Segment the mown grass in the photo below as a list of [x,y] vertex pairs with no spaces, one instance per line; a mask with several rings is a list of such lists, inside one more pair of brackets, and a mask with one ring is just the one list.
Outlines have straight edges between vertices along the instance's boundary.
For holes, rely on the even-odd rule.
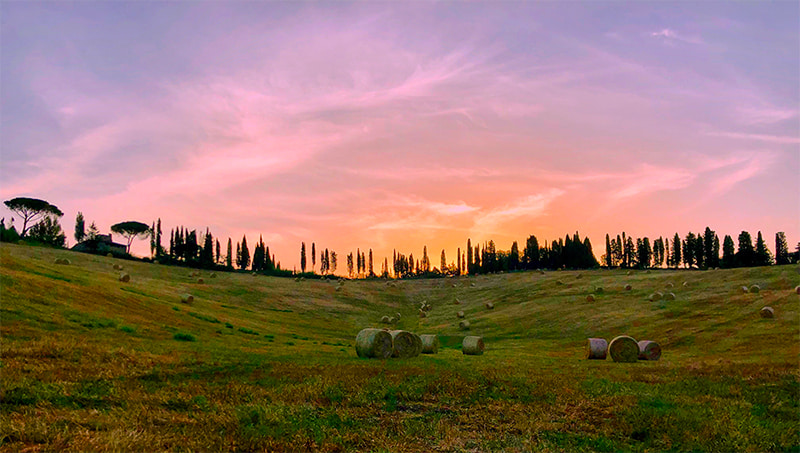
[[[517,273],[466,278],[398,282],[393,288],[380,281],[347,282],[339,292],[332,281],[282,279],[223,273],[199,286],[186,278],[186,269],[126,261],[131,283],[118,282],[110,258],[4,244],[0,245],[0,359],[0,450],[16,451],[30,449],[78,451],[114,450],[363,451],[788,451],[800,449],[800,299],[791,291],[800,281],[796,266],[718,271],[584,272]],[[441,335],[440,354],[405,360],[371,361],[356,358],[352,345],[359,328],[379,325],[380,316],[402,314],[398,328]],[[658,341],[664,350],[661,361],[630,364],[582,360],[584,339],[622,335]],[[483,356],[463,356],[455,311],[464,310],[472,325],[470,334],[484,335],[488,349]],[[671,282],[678,300],[649,302],[646,295],[665,288]],[[424,299],[434,306],[428,318],[418,319],[417,308]],[[761,319],[757,311],[766,304],[776,309],[776,319]],[[758,294],[742,294],[737,288],[757,283],[764,289]],[[584,296],[600,285],[605,290],[590,304]],[[192,305],[176,305],[184,292],[196,296]],[[51,265],[55,257],[70,257],[70,266]],[[486,301],[495,303],[494,311],[483,308]],[[196,341],[176,341],[184,334]]]

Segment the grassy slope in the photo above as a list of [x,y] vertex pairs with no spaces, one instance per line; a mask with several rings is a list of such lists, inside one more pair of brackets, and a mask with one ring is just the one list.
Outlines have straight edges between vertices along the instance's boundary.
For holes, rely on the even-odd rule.
[[[793,290],[800,280],[796,267],[725,270],[634,272],[615,271],[520,273],[468,278],[397,282],[395,287],[379,281],[348,282],[337,292],[333,282],[293,280],[223,273],[198,285],[189,270],[41,248],[2,244],[0,248],[0,324],[2,360],[0,448],[14,450],[39,445],[49,449],[84,450],[202,449],[207,450],[495,450],[785,450],[800,447],[800,302]],[[352,344],[357,331],[399,311],[401,329],[442,335],[445,346],[438,355],[383,362],[357,359]],[[627,364],[581,359],[586,337],[610,338],[622,334],[659,341],[663,350],[662,361]],[[454,312],[464,310],[475,334],[483,335],[488,347],[484,357],[463,356],[457,348],[461,335]],[[672,282],[678,300],[650,302],[646,296]],[[121,284],[111,265],[121,263],[133,279]],[[434,307],[427,319],[418,319],[417,308],[424,299]],[[776,319],[761,319],[757,311],[766,304],[776,309]],[[599,285],[605,290],[590,304],[584,297]],[[758,283],[760,294],[742,294],[740,287]],[[196,296],[193,305],[180,304],[182,292]],[[190,334],[196,341],[176,341],[174,334]],[[56,257],[70,258],[72,265],[53,265]],[[495,303],[494,311],[482,307],[487,300]]]

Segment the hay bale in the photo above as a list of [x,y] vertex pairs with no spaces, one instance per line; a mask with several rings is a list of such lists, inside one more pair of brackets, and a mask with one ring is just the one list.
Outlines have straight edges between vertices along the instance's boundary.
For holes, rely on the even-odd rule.
[[596,287],[594,292],[598,294],[603,294],[604,290],[602,287]]
[[543,270],[539,270],[539,273],[542,275],[546,274],[545,273],[545,271]]
[[119,277],[119,281],[124,282],[126,283],[130,281],[130,275],[127,273],[120,273]]
[[764,306],[760,311],[760,316],[763,318],[774,318],[774,309],[768,306]]
[[742,293],[748,293],[748,287],[744,286],[742,286],[741,289]]
[[384,359],[388,358],[392,355],[393,349],[392,335],[385,330],[372,328],[365,328],[357,334],[355,347],[358,357],[367,358],[377,358]]
[[198,284],[204,284],[204,279],[202,278],[198,278],[197,281]]
[[494,308],[494,304],[491,302],[487,302],[484,304],[487,309],[492,309]]
[[397,320],[393,317],[389,317],[388,319],[388,323],[390,324],[394,324],[396,321]]
[[653,293],[647,298],[651,301],[657,301],[662,299],[663,295],[661,292],[657,292]]
[[213,272],[212,272],[209,277],[212,278],[216,278],[217,276],[217,274]]
[[[462,303],[457,297],[454,302],[455,305],[460,305]],[[800,288],[799,286],[798,288]]]
[[655,361],[660,359],[661,353],[661,349],[659,344],[654,341],[643,340],[638,342],[638,351],[639,349],[638,358],[640,360]]
[[478,336],[465,336],[462,342],[462,353],[466,355],[481,355],[484,353],[485,347],[482,337]]
[[457,315],[457,318],[461,319],[465,318],[465,314],[464,311],[458,311],[456,315]]
[[476,285],[473,281],[472,283],[470,283],[471,288],[472,287],[476,287]]
[[459,322],[459,329],[462,330],[469,330],[470,328],[470,324],[468,320],[463,320]]
[[116,270],[123,270],[123,266],[118,264],[113,264],[113,269]]
[[623,335],[613,338],[608,347],[608,352],[614,362],[621,362],[634,363],[638,361],[639,350],[638,343],[632,337]]
[[297,277],[293,280],[296,282],[300,282],[300,278],[298,277]]
[[384,315],[381,319],[381,323],[386,324],[388,324],[390,319],[389,316]]
[[423,311],[425,310],[420,309],[419,312],[419,317],[422,318],[426,318],[427,316],[427,312]]
[[71,263],[71,261],[69,259],[65,258],[56,258],[54,262],[54,264],[61,265],[70,265]]
[[799,285],[795,287],[795,293],[799,295],[800,295],[800,285]]
[[633,287],[629,284],[626,284],[624,287],[624,288],[626,291],[630,291],[632,288]]
[[343,287],[341,286],[336,286],[335,291],[338,292],[342,291]]
[[599,338],[588,338],[586,346],[586,358],[590,360],[605,360],[607,356],[608,343],[605,339]]
[[671,282],[668,282],[666,285],[666,289],[672,289],[674,286],[675,285]]
[[664,295],[664,299],[669,301],[673,301],[676,300],[676,296],[674,293],[670,292],[669,292]]
[[753,285],[749,288],[749,292],[758,294],[760,290],[760,286],[758,285]]
[[558,280],[556,281],[556,285],[563,285],[564,283],[562,281]]
[[107,257],[112,258],[113,258],[113,254],[110,252],[106,254]]
[[586,296],[586,301],[589,302],[594,302],[595,300],[595,298],[593,294],[590,294]]
[[420,335],[422,346],[421,352],[424,354],[437,354],[440,344],[439,340],[437,335]]
[[632,276],[632,271],[627,271],[626,275],[630,276],[631,274]]
[[398,322],[401,318],[401,315],[399,312],[395,314],[395,318]]
[[581,279],[582,277],[582,273],[581,275],[580,273],[576,275],[576,279]]
[[414,335],[408,331],[400,330],[393,330],[389,332],[391,334],[393,346],[393,350],[391,356],[395,358],[410,358],[418,356],[421,352],[421,339],[419,345]]
[[648,269],[646,272],[646,274],[650,274],[652,272]]
[[193,303],[194,299],[194,297],[190,294],[182,294],[180,297],[181,302],[186,304],[190,304]]
[[682,285],[682,286],[687,287],[689,286],[689,282],[688,281],[684,281]]

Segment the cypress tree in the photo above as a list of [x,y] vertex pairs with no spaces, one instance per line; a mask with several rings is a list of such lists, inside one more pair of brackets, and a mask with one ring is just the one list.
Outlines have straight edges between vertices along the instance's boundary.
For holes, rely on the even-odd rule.
[[761,231],[758,231],[757,238],[755,254],[755,266],[768,266],[772,264],[772,256],[763,239]]
[[780,265],[789,264],[790,262],[788,248],[788,243],[785,236],[785,232],[777,232],[775,239],[775,264]]
[[218,239],[215,239],[215,257],[214,261],[215,265],[220,263],[220,243]]
[[316,258],[315,244],[316,243],[312,242],[311,253],[312,267],[311,272],[313,273],[315,272]]
[[306,247],[304,242],[301,242],[301,256],[300,260],[301,268],[301,272],[305,273],[306,265]]
[[246,240],[246,236],[243,235],[241,250],[241,264],[240,269],[247,269],[250,264],[250,252],[248,248]]
[[164,250],[162,244],[162,233],[161,220],[159,217],[157,221],[156,234],[156,256],[160,257],[164,254]]
[[612,251],[610,239],[609,234],[606,234],[605,241],[605,250],[606,248],[605,257],[604,263],[607,268],[612,268],[614,264]]
[[473,250],[471,244],[471,238],[470,240],[468,237],[466,253],[467,251],[467,266],[466,273],[468,274],[472,273],[473,263]]
[[82,212],[78,212],[76,219],[74,237],[77,243],[79,243],[83,241],[86,235],[85,230],[85,220]]
[[681,244],[681,240],[677,232],[676,232],[673,238],[672,262],[674,268],[679,267],[682,261],[681,250],[682,252]]
[[723,242],[723,253],[722,258],[720,264],[722,268],[731,268],[736,266],[736,262],[735,253],[734,243],[730,235],[725,235]]
[[232,249],[232,243],[231,238],[229,238],[227,243],[226,262],[226,266],[229,270],[233,268],[232,262],[233,258]]
[[738,238],[738,248],[735,256],[736,266],[739,267],[749,267],[754,265],[756,261],[755,254],[752,243],[752,239],[748,231],[742,231]]
[[513,241],[510,252],[508,257],[509,269],[513,271],[518,269],[520,264],[520,257],[518,245],[517,241]]
[[374,277],[375,275],[373,269],[373,252],[371,248],[369,250],[369,266],[368,273],[369,277]]

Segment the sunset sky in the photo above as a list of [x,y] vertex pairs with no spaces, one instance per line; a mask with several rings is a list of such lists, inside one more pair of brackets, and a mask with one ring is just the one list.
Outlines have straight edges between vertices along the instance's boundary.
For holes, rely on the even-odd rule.
[[[785,230],[791,250],[800,239],[800,15],[798,2],[450,2],[320,3],[236,2],[2,2],[0,8],[0,194],[3,200],[23,196],[46,199],[66,212],[61,222],[72,246],[75,215],[80,210],[104,232],[121,220],[162,221],[167,244],[170,227],[209,228],[223,242],[246,235],[251,248],[260,234],[285,269],[299,266],[300,241],[337,251],[341,273],[348,252],[374,248],[377,268],[393,248],[419,257],[425,244],[436,267],[443,247],[452,262],[458,246],[493,239],[502,251],[533,233],[542,242],[576,232],[589,236],[600,260],[605,233],[658,237],[712,228],[721,236],[761,230],[773,253],[775,232]],[[135,253],[150,254],[146,241],[139,241]]]

